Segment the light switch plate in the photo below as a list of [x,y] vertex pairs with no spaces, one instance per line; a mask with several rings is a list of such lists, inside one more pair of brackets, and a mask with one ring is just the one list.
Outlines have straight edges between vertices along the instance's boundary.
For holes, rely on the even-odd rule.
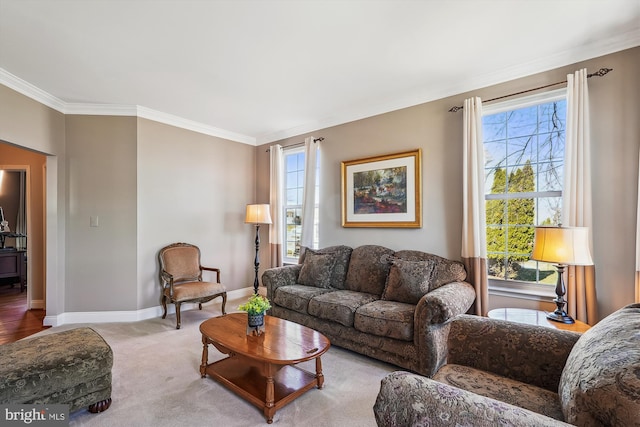
[[90,216],[90,227],[98,227],[98,216]]

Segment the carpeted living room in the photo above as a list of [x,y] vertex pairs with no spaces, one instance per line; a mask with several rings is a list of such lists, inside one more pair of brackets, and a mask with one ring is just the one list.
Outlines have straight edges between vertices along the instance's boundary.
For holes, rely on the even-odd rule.
[[0,0],[0,412],[3,425],[174,426],[224,425],[343,426],[638,425],[640,350],[640,122],[640,2],[628,0],[486,1],[331,1],[87,0]]

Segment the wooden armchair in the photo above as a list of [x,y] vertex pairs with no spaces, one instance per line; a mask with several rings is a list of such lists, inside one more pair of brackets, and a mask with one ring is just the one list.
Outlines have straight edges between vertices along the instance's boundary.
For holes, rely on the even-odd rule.
[[[222,297],[222,314],[226,314],[225,308],[227,295],[225,286],[220,283],[220,268],[203,267],[200,263],[200,251],[198,247],[187,243],[175,243],[161,249],[158,256],[160,264],[160,282],[162,289],[163,320],[167,316],[167,302],[175,304],[177,325],[175,329],[180,329],[181,324],[180,311],[181,304],[185,302],[199,302],[199,309],[202,309],[202,303],[207,302],[217,297]],[[216,273],[216,282],[202,282],[202,272],[205,270]]]

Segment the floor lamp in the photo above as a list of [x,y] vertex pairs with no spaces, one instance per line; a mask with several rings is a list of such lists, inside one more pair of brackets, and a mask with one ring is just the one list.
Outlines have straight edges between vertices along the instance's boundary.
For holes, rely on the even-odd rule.
[[246,206],[246,214],[245,223],[254,224],[256,229],[255,242],[255,253],[254,266],[255,270],[254,287],[254,294],[258,294],[259,283],[258,276],[258,272],[260,263],[259,256],[259,248],[260,244],[259,231],[260,224],[272,224],[270,213],[270,208],[269,204],[252,204]]
[[589,248],[588,227],[535,227],[534,244],[531,260],[553,263],[557,269],[558,275],[555,291],[557,296],[554,300],[557,307],[555,311],[547,314],[547,318],[554,321],[570,324],[576,322],[563,310],[566,303],[564,297],[566,290],[563,274],[567,265],[593,265]]

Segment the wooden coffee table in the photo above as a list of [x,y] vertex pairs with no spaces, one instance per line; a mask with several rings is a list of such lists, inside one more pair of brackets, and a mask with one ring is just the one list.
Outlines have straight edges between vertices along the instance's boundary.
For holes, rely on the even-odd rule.
[[[262,408],[268,423],[272,423],[276,411],[313,387],[322,388],[324,381],[320,356],[330,348],[330,342],[324,335],[307,327],[275,317],[265,316],[265,333],[259,337],[246,335],[247,313],[231,313],[207,320],[200,325],[203,347],[202,361],[200,372],[203,378],[208,375],[256,406]],[[228,357],[210,364],[208,362],[208,347],[209,343]],[[316,370],[315,374],[308,372],[295,364],[315,359]]]

